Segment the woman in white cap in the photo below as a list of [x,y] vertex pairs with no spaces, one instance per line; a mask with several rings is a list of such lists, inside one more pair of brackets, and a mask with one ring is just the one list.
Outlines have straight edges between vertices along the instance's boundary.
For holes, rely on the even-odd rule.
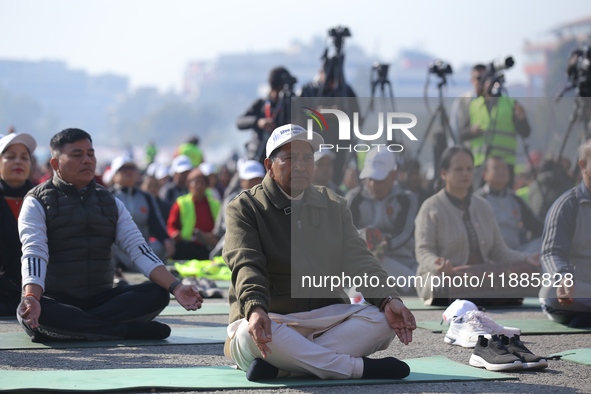
[[33,185],[29,178],[31,170],[31,157],[37,145],[33,137],[25,133],[18,134],[12,133],[0,139],[0,271],[0,316],[15,315],[21,296],[21,244],[19,238],[17,221],[23,199]]

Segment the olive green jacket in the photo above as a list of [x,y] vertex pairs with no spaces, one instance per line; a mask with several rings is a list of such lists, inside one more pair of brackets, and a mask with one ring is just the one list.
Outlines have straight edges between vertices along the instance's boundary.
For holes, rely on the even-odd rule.
[[[371,304],[378,305],[390,295],[398,297],[397,289],[388,286],[387,275],[361,238],[353,224],[346,200],[324,187],[309,186],[305,191],[301,208],[296,210],[272,178],[266,176],[261,184],[242,192],[226,207],[227,227],[223,257],[232,272],[232,283],[229,291],[230,313],[230,322],[249,316],[254,307],[260,306],[267,312],[286,314],[312,310],[336,303],[351,303],[343,290],[337,286],[331,292],[331,283],[337,285],[336,281],[329,278],[325,287],[315,287],[309,283],[319,284],[322,276],[335,275],[342,281],[345,274],[345,287],[349,287],[346,277],[363,279],[365,274],[365,283],[357,288]],[[305,281],[306,285],[301,287],[302,276],[314,276],[315,282]]]

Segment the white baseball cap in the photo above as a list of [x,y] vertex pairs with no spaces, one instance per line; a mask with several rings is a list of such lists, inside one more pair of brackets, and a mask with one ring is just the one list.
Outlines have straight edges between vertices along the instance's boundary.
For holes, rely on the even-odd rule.
[[203,162],[198,167],[201,171],[206,177],[216,172],[216,168],[213,164],[209,163]]
[[329,157],[333,160],[336,158],[336,154],[331,150],[327,148],[323,148],[313,153],[315,154],[314,155],[314,162],[317,162],[324,157],[328,156]]
[[360,179],[370,178],[379,181],[385,180],[389,173],[397,168],[394,153],[390,152],[385,148],[380,150],[378,146],[368,152],[365,158],[364,167],[360,175]]
[[154,175],[157,180],[161,180],[169,176],[169,169],[167,166],[161,165],[156,170]]
[[258,161],[252,160],[248,160],[242,164],[239,168],[239,178],[242,180],[249,180],[260,177],[260,178],[264,178],[266,174],[264,166]]
[[169,173],[172,177],[175,173],[182,173],[188,171],[190,171],[193,167],[191,160],[188,156],[184,155],[180,155],[176,157],[172,161]]
[[36,148],[37,144],[35,139],[30,135],[26,133],[12,133],[4,136],[0,139],[0,154],[4,152],[9,146],[20,143],[25,145],[28,149],[30,154],[33,154]]
[[122,155],[115,158],[112,162],[110,167],[112,174],[113,175],[117,173],[124,165],[131,163],[135,166],[137,167],[134,162],[133,159],[126,155]]
[[324,138],[314,131],[312,140],[308,140],[307,136],[307,132],[303,127],[293,124],[286,124],[288,125],[281,126],[275,129],[269,138],[266,145],[266,157],[268,158],[274,150],[286,144],[296,140],[299,140],[307,142],[311,145],[314,152],[319,151],[320,145],[324,143]]
[[157,171],[160,166],[161,165],[155,162],[153,162],[147,166],[146,171],[145,171],[148,176],[155,177],[155,175]]

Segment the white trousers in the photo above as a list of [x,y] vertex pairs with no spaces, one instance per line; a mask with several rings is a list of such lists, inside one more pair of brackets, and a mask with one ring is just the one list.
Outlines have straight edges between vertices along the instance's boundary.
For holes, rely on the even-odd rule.
[[[363,361],[361,357],[367,356],[377,351],[386,349],[395,337],[395,332],[389,325],[384,314],[376,306],[337,304],[310,311],[285,315],[269,313],[271,319],[272,341],[266,345],[273,351],[264,360],[283,371],[291,372],[291,376],[314,375],[322,379],[338,379],[361,378],[363,373]],[[224,350],[226,356],[235,362],[245,372],[254,360],[263,357],[248,332],[248,320],[241,319],[228,325],[228,336]]]

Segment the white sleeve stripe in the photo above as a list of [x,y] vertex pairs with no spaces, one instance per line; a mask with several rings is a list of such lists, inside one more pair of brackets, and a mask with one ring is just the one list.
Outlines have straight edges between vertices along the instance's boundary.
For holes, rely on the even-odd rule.
[[[551,269],[553,274],[558,271],[558,265],[555,260],[554,256],[551,252],[554,247],[556,240],[556,234],[558,229],[557,222],[557,218],[562,212],[563,208],[573,196],[572,192],[564,195],[555,202],[548,216],[547,225],[548,234],[546,238],[547,244],[542,244],[542,261],[546,260],[549,269]],[[576,198],[576,193],[573,197]]]

